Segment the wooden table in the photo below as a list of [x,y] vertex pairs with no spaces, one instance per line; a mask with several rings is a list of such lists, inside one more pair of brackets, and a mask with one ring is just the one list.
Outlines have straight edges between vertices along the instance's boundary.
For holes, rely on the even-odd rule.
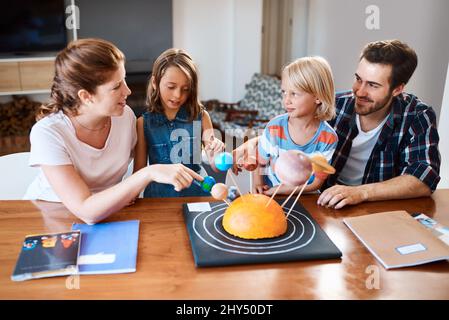
[[[392,210],[406,210],[410,212],[422,212],[449,227],[449,190],[438,190],[431,197],[408,200],[369,203],[337,210],[323,208],[316,205],[317,195],[301,196],[301,202],[312,215],[343,253],[342,260],[311,261],[210,268],[195,268],[188,235],[182,214],[182,202],[206,201],[210,198],[171,199],[165,200],[142,199],[111,217],[108,221],[137,219],[141,220],[137,266],[137,272],[129,274],[81,276],[78,283],[65,277],[32,280],[24,282],[14,282],[10,279],[24,236],[30,234],[70,230],[71,224],[79,221],[60,204],[24,201],[0,201],[0,299],[449,299],[449,262],[443,261],[422,266],[386,271],[342,222],[342,218]],[[370,288],[371,279],[378,272],[380,289]]]

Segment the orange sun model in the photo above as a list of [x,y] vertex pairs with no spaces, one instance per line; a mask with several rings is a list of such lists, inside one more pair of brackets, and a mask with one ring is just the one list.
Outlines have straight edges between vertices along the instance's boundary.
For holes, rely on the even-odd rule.
[[245,194],[232,202],[225,212],[223,219],[223,228],[229,233],[235,236],[246,239],[252,239],[271,238],[279,236],[283,234],[287,231],[287,220],[283,208],[275,201],[269,201],[270,197],[260,194]]

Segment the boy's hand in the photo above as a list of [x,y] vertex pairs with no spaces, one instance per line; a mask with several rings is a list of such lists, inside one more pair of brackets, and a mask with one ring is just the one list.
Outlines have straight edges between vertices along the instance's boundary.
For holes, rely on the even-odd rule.
[[233,164],[232,170],[237,176],[239,171],[241,171],[245,161],[249,159],[257,158],[257,153],[258,137],[249,140],[235,149],[234,149],[232,153],[234,161],[234,166]]
[[267,190],[262,193],[267,196],[272,196],[274,192],[275,192],[278,187],[278,186],[273,187],[269,188],[267,185]]
[[266,192],[270,189],[269,186],[264,184],[265,185],[255,185],[253,188],[253,193],[260,194],[265,194],[265,192]]

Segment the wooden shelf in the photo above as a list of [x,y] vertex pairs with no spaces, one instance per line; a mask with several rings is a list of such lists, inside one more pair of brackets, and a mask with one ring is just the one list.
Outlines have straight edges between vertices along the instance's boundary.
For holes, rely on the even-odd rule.
[[54,57],[39,58],[9,59],[4,59],[0,60],[0,95],[23,94],[48,93],[50,91],[54,75]]
[[17,91],[21,91],[21,85],[19,67],[19,62],[4,62],[0,64],[0,92]]

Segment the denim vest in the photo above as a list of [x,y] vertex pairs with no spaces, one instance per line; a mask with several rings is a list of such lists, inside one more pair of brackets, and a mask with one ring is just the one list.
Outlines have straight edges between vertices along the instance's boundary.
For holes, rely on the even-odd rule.
[[[179,109],[176,117],[172,120],[168,120],[165,114],[145,112],[143,115],[144,131],[148,153],[148,164],[163,164],[182,163],[187,167],[199,173],[201,169],[201,126],[202,114],[199,115],[195,122],[189,121],[189,116],[184,106]],[[201,196],[211,196],[203,190],[193,183],[189,188],[177,192],[171,184],[164,184],[153,182],[144,189],[144,197],[178,197]]]

